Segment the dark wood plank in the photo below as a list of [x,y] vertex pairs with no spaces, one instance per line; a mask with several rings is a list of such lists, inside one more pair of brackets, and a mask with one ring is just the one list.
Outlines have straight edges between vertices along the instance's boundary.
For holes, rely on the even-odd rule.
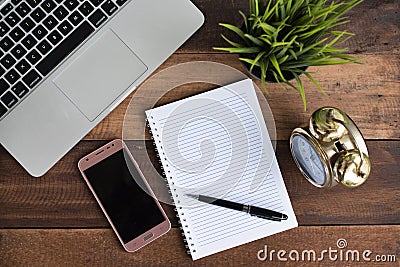
[[[308,102],[307,111],[304,112],[300,95],[294,89],[283,90],[278,84],[268,84],[269,95],[266,97],[275,119],[278,140],[286,140],[293,128],[307,121],[313,111],[323,106],[334,106],[342,109],[349,114],[359,127],[366,139],[400,139],[400,114],[398,110],[400,103],[400,59],[399,55],[384,53],[386,54],[362,55],[364,64],[350,64],[338,66],[328,66],[316,68],[310,68],[310,71],[315,72],[315,77],[327,92],[327,96],[322,94],[309,80],[303,78]],[[136,97],[134,92],[95,128],[86,136],[86,140],[106,140],[121,137],[124,115],[132,97]],[[159,69],[162,70],[176,64],[193,61],[203,61],[212,60],[235,68],[246,73],[244,68],[235,55],[206,54],[200,55],[189,55],[174,55]],[[173,93],[167,95],[165,99],[161,99],[162,103],[171,102],[198,93],[208,90],[215,85],[202,84],[198,85],[194,84],[173,90]],[[155,83],[154,90],[149,90],[142,99],[142,103],[153,103],[156,90],[169,81],[167,80],[151,80]],[[145,119],[134,121],[133,129],[142,129]],[[174,81],[180,78],[170,76],[169,80]],[[217,77],[224,73],[214,73]]]
[[[352,21],[341,28],[357,34],[349,41],[342,46],[349,48],[350,53],[378,52],[387,51],[399,51],[400,35],[400,18],[399,14],[400,6],[399,1],[395,0],[365,0],[363,3],[356,7],[348,13],[348,19]],[[237,10],[241,10],[247,13],[248,9],[248,1],[242,1],[220,0],[216,1],[210,0],[194,0],[194,2],[204,14],[206,19],[202,28],[186,43],[182,47],[178,52],[181,53],[193,53],[216,52],[211,47],[216,47],[227,46],[220,36],[221,33],[230,35],[228,31],[217,25],[221,22],[241,26],[242,20]]]
[[[392,226],[342,226],[320,227],[300,227],[262,239],[194,261],[186,254],[181,235],[178,229],[173,229],[168,233],[135,253],[129,253],[125,252],[110,229],[62,229],[46,230],[42,229],[22,230],[0,230],[0,265],[5,267],[12,266],[171,266],[332,266],[398,266],[400,258],[399,246],[400,225]],[[272,250],[276,250],[272,257],[265,260],[259,260],[257,255],[260,250],[264,250],[267,246],[268,255]],[[276,255],[279,250],[286,250],[284,257],[289,261],[280,261]],[[347,243],[346,247],[337,244],[338,239],[344,239]],[[370,254],[365,254],[370,261],[364,260],[363,256],[364,250],[371,250]],[[380,263],[376,261],[378,254],[380,259],[386,258],[388,262]],[[311,255],[308,261],[308,251],[315,251],[315,260]],[[293,249],[299,253],[299,261],[295,260]],[[322,251],[331,249],[331,260],[328,251],[321,255]],[[263,259],[265,253],[261,252],[259,257]],[[293,261],[288,257],[291,252]],[[359,261],[355,261],[358,252]]]
[[[86,154],[101,146],[106,141],[82,141],[42,178],[32,178],[6,153],[4,149],[0,149],[0,212],[0,228],[63,227],[105,227],[109,226],[77,170],[77,161]],[[315,188],[304,179],[296,168],[289,151],[287,142],[279,141],[277,148],[277,156],[292,203],[300,225],[331,225],[354,224],[400,224],[400,183],[398,182],[400,150],[400,143],[396,141],[369,141],[368,145],[372,162],[372,172],[368,181],[360,187],[352,190],[338,186],[330,190],[323,190]],[[145,175],[150,173],[154,166],[140,164],[149,152],[149,157],[156,161],[152,144],[148,140],[146,147],[140,143],[134,146],[133,153],[136,157]],[[178,225],[171,206],[164,205],[174,226]]]

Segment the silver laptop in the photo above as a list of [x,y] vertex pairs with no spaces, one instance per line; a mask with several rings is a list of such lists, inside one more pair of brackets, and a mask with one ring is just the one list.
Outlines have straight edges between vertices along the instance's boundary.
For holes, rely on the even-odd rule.
[[203,24],[204,18],[200,11],[188,0],[7,0],[0,3],[0,142],[19,163],[33,176],[41,176],[48,170],[143,81]]

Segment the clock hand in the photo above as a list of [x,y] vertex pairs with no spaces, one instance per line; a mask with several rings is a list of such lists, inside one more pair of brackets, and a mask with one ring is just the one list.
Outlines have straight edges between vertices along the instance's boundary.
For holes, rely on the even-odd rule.
[[[313,173],[316,174],[314,166],[316,165],[314,164],[313,160],[308,161],[310,162],[310,165]],[[311,157],[310,158],[311,160]]]
[[[317,166],[319,165],[315,163],[316,158],[315,155],[311,149],[311,147],[309,147],[310,156],[310,160],[313,164],[316,168],[317,167],[319,171],[323,172],[324,170],[319,167],[321,166]],[[314,168],[313,169],[314,171]]]
[[315,160],[315,156],[313,155],[314,156],[310,157],[312,165],[314,165],[320,172],[324,172],[324,170],[320,168],[320,166],[319,165],[315,163],[314,158]]

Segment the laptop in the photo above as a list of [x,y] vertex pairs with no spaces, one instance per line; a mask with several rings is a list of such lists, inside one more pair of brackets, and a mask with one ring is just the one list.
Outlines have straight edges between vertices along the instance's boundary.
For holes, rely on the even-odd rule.
[[38,177],[43,175],[175,51],[204,23],[204,16],[189,0],[7,0],[0,3],[0,144],[33,176]]

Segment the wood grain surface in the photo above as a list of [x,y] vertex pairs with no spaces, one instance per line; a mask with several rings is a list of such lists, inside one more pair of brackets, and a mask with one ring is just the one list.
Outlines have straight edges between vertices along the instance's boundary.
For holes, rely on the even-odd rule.
[[[132,98],[141,94],[140,88],[132,94],[96,127],[42,178],[31,178],[8,153],[0,146],[0,266],[277,266],[399,266],[400,258],[400,87],[400,0],[365,0],[347,14],[351,23],[341,27],[355,33],[354,37],[342,45],[348,48],[348,53],[358,57],[363,64],[352,64],[309,68],[328,94],[322,95],[311,82],[303,78],[307,99],[307,111],[303,110],[301,98],[295,90],[282,90],[277,84],[267,84],[268,94],[264,94],[275,119],[277,139],[277,157],[300,227],[216,254],[194,262],[186,253],[172,205],[163,204],[173,226],[170,232],[136,253],[125,253],[77,170],[77,163],[79,159],[112,139],[121,138],[125,112]],[[372,172],[368,181],[360,187],[352,190],[340,186],[327,190],[316,189],[305,180],[295,166],[288,149],[288,139],[292,129],[307,121],[312,112],[319,107],[328,105],[343,109],[356,122],[367,141],[372,163]],[[192,0],[205,15],[206,21],[202,28],[169,58],[155,73],[160,72],[179,63],[198,61],[208,61],[220,63],[246,73],[244,68],[235,55],[213,50],[213,47],[226,46],[219,34],[231,35],[228,31],[218,26],[219,21],[240,25],[238,10],[248,11],[248,0]],[[313,250],[320,252],[325,249],[338,249],[337,244],[338,239],[345,239],[349,250],[371,250],[372,262],[331,260],[326,256],[323,261],[279,261],[275,255],[274,260],[259,261],[256,254],[267,245],[269,250]],[[159,98],[155,96],[161,86],[179,79],[179,75],[173,75],[161,81],[149,78],[145,83],[154,82],[153,89],[147,90],[140,100],[144,106],[149,103],[164,104],[215,88],[215,84],[195,83],[178,87]],[[160,169],[151,140],[149,135],[134,134],[130,146],[145,175],[150,176]],[[145,122],[140,118],[133,116],[128,119],[133,128],[143,131]],[[377,262],[375,256],[392,256],[397,257],[395,262]],[[223,76],[224,72],[213,75]],[[152,163],[144,161],[148,157]]]
[[[82,141],[44,177],[37,179],[30,177],[4,150],[0,150],[0,173],[8,173],[0,178],[0,228],[12,228],[77,227],[81,228],[100,227],[106,227],[108,224],[80,175],[77,169],[77,162],[80,158],[104,144],[104,141]],[[373,165],[371,176],[367,182],[358,188],[352,190],[339,186],[329,190],[322,190],[314,187],[303,178],[291,158],[287,142],[281,141],[277,145],[277,157],[294,209],[300,225],[383,224],[395,224],[400,222],[400,184],[398,180],[400,169],[398,163],[400,156],[400,144],[396,141],[367,141]],[[154,168],[160,170],[151,142],[130,142],[131,151],[147,179],[151,179],[151,172]],[[174,226],[177,226],[175,214],[171,206],[164,205]],[[145,162],[147,155],[153,160],[154,166]]]
[[[343,109],[357,124],[366,139],[400,139],[400,115],[398,111],[400,104],[400,54],[370,54],[361,56],[364,64],[349,64],[338,66],[312,67],[309,71],[316,72],[315,76],[328,95],[323,94],[308,80],[303,78],[308,104],[307,112],[303,110],[303,105],[299,94],[291,88],[285,91],[277,84],[268,84],[269,93],[266,97],[275,119],[278,140],[287,140],[293,128],[307,121],[312,112],[319,107],[326,105],[334,106]],[[123,119],[127,108],[135,92],[134,92],[93,130],[86,136],[85,140],[97,140],[118,138],[122,136]],[[210,60],[228,65],[242,71],[246,72],[236,55],[224,54],[178,54],[169,58],[160,70],[184,62]],[[174,88],[174,92],[159,102],[166,103],[214,88],[206,84]],[[152,97],[158,89],[154,85],[154,91],[149,91],[147,96],[142,99],[143,104],[157,102]],[[143,119],[132,124],[138,128],[143,128]],[[160,86],[169,82],[164,80],[151,81]],[[171,76],[170,81],[178,78]],[[260,82],[256,81],[257,85],[261,88]]]
[[[179,229],[172,229],[166,234],[135,253],[126,253],[110,229],[10,229],[0,230],[0,265],[5,267],[24,266],[120,266],[262,266],[274,266],[286,264],[292,266],[399,266],[394,262],[388,260],[398,256],[398,248],[400,240],[400,226],[330,226],[310,227],[300,227],[246,244],[193,262],[186,252]],[[263,260],[265,253],[261,251],[259,260],[257,255],[261,249],[265,251],[265,245],[269,256],[271,251],[276,250],[273,256]],[[277,256],[278,250],[285,250],[287,255],[281,256],[289,261],[280,261]],[[296,260],[294,251],[290,260],[289,254],[293,249],[299,253],[299,260]],[[346,248],[336,243],[341,239],[347,243]],[[365,250],[371,250],[370,255],[367,251],[366,261],[362,256]],[[331,259],[326,251],[321,257],[322,251],[331,249]],[[378,259],[386,259],[386,262],[377,262]],[[312,253],[311,250],[315,251],[315,261]],[[358,253],[359,257],[357,262],[357,254],[352,253]]]
[[[347,16],[351,22],[342,27],[357,35],[342,46],[348,47],[350,53],[371,53],[388,51],[389,52],[399,52],[400,46],[399,28],[400,20],[399,12],[400,3],[396,0],[364,0],[364,2],[348,12]],[[194,4],[198,6],[203,12],[206,19],[205,23],[198,33],[185,43],[178,53],[193,53],[216,52],[212,47],[226,46],[226,44],[220,37],[221,33],[227,34],[229,32],[221,27],[217,26],[219,22],[230,23],[241,27],[241,18],[237,10],[248,12],[248,1],[222,0],[215,1],[207,0],[193,0]]]

